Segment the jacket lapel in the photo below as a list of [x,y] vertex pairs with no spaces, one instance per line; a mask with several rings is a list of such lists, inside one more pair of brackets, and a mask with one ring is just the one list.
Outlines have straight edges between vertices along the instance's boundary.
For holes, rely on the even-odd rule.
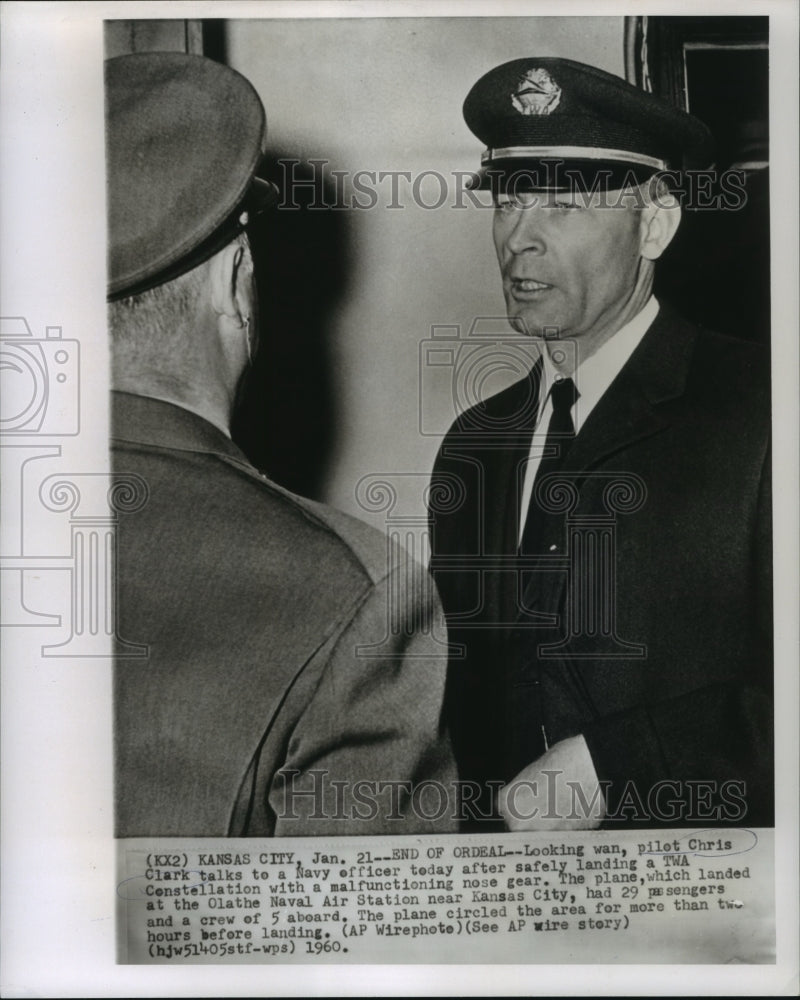
[[688,324],[673,317],[668,310],[661,309],[652,326],[610,387],[598,402],[577,437],[564,465],[564,470],[575,473],[601,463],[615,453],[669,426],[669,420],[658,405],[683,394],[697,331]]
[[[668,408],[661,405],[683,394],[697,334],[696,329],[662,306],[657,318],[615,380],[595,406],[576,438],[562,468],[563,473],[570,476],[580,492],[584,489],[584,474],[611,461],[614,455],[651,436],[661,432],[670,426]],[[562,571],[533,576],[526,588],[525,605],[531,607],[535,597],[535,606],[544,613],[558,613],[562,606],[567,574]],[[582,495],[579,500],[579,508],[588,501]]]
[[511,387],[502,403],[503,412],[499,416],[510,419],[516,413],[525,412],[526,419],[517,424],[501,439],[489,443],[483,457],[485,474],[484,491],[484,543],[483,554],[501,556],[509,560],[507,569],[484,574],[485,598],[490,620],[511,623],[516,617],[517,588],[516,569],[512,561],[518,550],[520,482],[529,453],[539,402],[539,389],[543,362],[539,358],[526,379]]

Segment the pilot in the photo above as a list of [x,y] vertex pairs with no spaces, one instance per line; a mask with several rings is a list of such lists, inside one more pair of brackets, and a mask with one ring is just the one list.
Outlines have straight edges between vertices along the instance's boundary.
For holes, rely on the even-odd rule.
[[446,707],[462,778],[481,789],[471,820],[501,819],[509,829],[565,829],[628,825],[770,824],[773,818],[769,360],[764,347],[694,326],[652,294],[655,270],[681,222],[680,169],[710,162],[710,134],[701,121],[599,69],[565,59],[533,56],[505,63],[480,77],[464,101],[465,122],[485,147],[478,184],[494,193],[493,236],[509,321],[518,336],[536,341],[540,358],[524,378],[458,416],[443,442],[434,467],[430,497],[457,480],[466,497],[458,509],[430,509],[434,569],[454,643]]

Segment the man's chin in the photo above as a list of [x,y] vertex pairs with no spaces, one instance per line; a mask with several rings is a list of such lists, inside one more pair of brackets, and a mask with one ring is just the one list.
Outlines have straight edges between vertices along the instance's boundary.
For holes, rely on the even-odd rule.
[[509,314],[507,318],[509,323],[513,330],[526,336],[532,336],[533,334],[528,325],[523,317]]
[[535,339],[550,340],[561,338],[561,330],[560,326],[554,323],[550,324],[540,319],[535,320],[529,319],[522,315],[509,315],[508,320],[512,328],[516,331],[528,337]]

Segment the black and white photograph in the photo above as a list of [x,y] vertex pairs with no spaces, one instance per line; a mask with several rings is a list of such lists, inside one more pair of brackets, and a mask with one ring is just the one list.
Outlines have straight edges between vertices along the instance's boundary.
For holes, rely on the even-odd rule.
[[[3,5],[2,445],[5,889],[4,992],[8,995],[201,995],[384,994],[792,994],[797,980],[797,10],[777,2],[665,9],[519,3],[172,3]],[[31,960],[53,946],[70,968],[62,975]]]

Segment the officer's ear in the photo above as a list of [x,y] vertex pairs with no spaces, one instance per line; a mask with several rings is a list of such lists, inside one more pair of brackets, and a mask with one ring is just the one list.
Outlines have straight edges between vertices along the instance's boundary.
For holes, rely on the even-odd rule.
[[212,305],[218,316],[242,322],[240,296],[241,268],[244,255],[244,248],[237,240],[226,246],[211,258],[209,265],[210,269],[209,275]]
[[654,261],[660,257],[673,239],[681,220],[681,208],[678,201],[661,179],[646,184],[645,203],[641,213],[640,228],[640,244],[642,257]]

